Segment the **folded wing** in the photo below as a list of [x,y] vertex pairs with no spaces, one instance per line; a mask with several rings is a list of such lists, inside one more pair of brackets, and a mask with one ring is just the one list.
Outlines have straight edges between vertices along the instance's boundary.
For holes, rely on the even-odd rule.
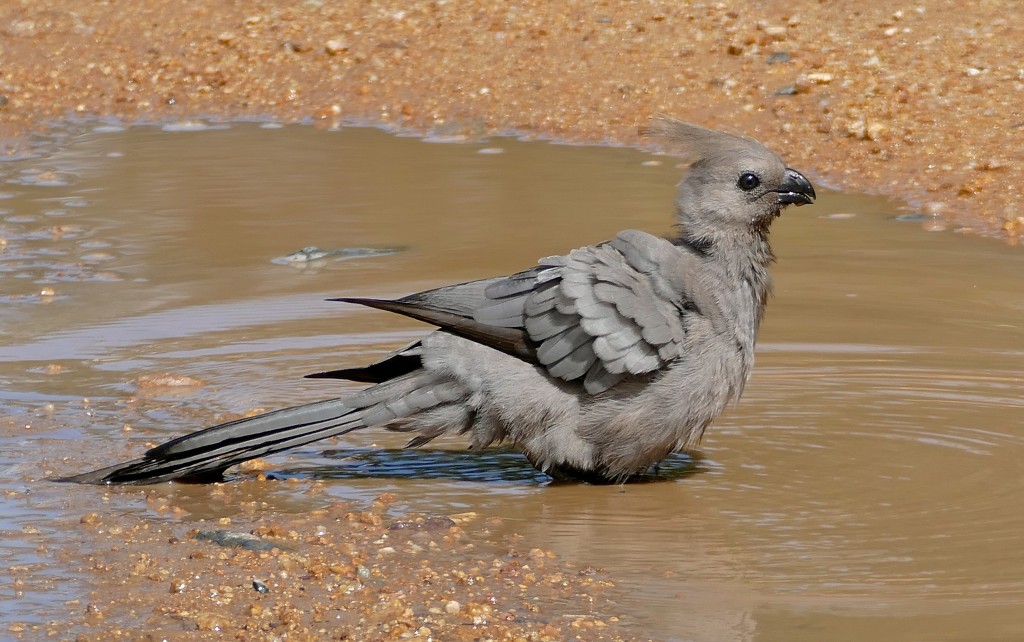
[[[686,277],[699,259],[691,250],[675,246],[666,240],[640,231],[627,230],[606,243],[580,248],[564,256],[543,258],[536,267],[505,277],[481,280],[418,293],[396,300],[346,298],[341,300],[402,314],[439,326],[444,331],[461,336],[546,368],[550,376],[569,382],[580,382],[590,395],[604,392],[628,376],[656,372],[683,354],[685,337],[684,314],[701,314],[714,318],[714,298],[700,291],[697,283]],[[366,368],[325,373],[313,376],[374,380],[377,373]],[[407,368],[405,350],[374,366],[381,371]]]
[[537,361],[554,377],[567,381],[581,380],[588,393],[597,394],[612,387],[628,375],[642,375],[659,370],[681,354],[685,336],[682,318],[686,295],[673,286],[664,273],[678,267],[680,249],[665,240],[643,232],[629,230],[608,242],[575,250],[566,256],[544,259],[538,267],[490,284],[485,291],[485,299],[474,312],[474,319],[486,325],[523,329],[535,347]]

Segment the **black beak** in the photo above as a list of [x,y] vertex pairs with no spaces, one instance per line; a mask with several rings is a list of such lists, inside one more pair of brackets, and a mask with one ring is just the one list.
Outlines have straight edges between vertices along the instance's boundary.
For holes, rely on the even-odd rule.
[[786,168],[783,180],[780,185],[778,191],[778,203],[783,206],[792,204],[798,206],[813,203],[816,197],[813,187],[807,178],[795,170],[790,168]]

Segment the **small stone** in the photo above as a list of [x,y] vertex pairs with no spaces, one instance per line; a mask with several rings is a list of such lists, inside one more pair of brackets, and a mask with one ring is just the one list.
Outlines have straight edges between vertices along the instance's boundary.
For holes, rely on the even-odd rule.
[[878,140],[887,133],[888,129],[885,125],[879,122],[870,122],[865,129],[865,137],[867,140],[874,141]]
[[[272,259],[272,263],[298,265],[313,261],[329,256],[328,252],[312,246],[298,251],[286,256]],[[320,108],[315,111],[313,115],[315,120],[327,125],[332,126],[337,123],[337,117],[340,113],[340,105],[329,105]],[[302,254],[306,254],[305,258]]]
[[846,128],[847,137],[861,139],[865,139],[867,135],[866,132],[866,123],[862,120],[858,120],[847,123]]
[[273,550],[277,545],[249,533],[220,530],[198,531],[194,536],[196,540],[207,541],[222,547],[237,548],[259,552]]
[[295,53],[303,53],[308,51],[312,48],[307,42],[301,41],[291,41],[289,40],[284,43],[283,47],[288,50]]
[[219,614],[210,612],[203,612],[196,615],[195,620],[195,624],[200,631],[208,631],[219,632],[223,630],[228,624],[224,617]]
[[227,45],[231,44],[237,37],[234,33],[229,31],[226,31],[219,34],[217,38],[220,43]]
[[451,600],[446,603],[444,608],[445,612],[451,615],[458,614],[461,610],[461,604],[455,600]]
[[256,458],[239,464],[238,469],[240,472],[247,473],[255,473],[267,471],[271,468],[271,464],[267,460],[260,458]]
[[327,54],[334,56],[347,51],[348,49],[348,43],[341,39],[330,39],[325,44],[325,50]]
[[1020,216],[1006,220],[1003,224],[1002,229],[1012,236],[1016,236],[1020,235],[1022,230],[1024,230],[1024,216]]

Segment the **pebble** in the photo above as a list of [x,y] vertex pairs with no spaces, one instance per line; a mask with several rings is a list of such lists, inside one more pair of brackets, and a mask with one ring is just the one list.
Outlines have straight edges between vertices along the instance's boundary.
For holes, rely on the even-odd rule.
[[348,51],[348,46],[347,42],[341,39],[330,39],[325,44],[325,52],[333,56]]
[[808,82],[816,84],[825,85],[831,84],[834,78],[832,73],[816,72],[805,74],[805,78]]
[[242,548],[251,551],[269,551],[280,546],[249,533],[220,530],[198,531],[194,536],[197,540],[209,542],[218,546],[227,547]]

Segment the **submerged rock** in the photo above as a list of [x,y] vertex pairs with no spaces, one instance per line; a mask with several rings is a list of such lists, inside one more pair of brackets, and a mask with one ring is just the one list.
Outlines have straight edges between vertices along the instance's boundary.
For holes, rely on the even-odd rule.
[[272,259],[271,263],[289,265],[300,265],[331,258],[339,260],[377,256],[383,256],[395,254],[405,249],[398,247],[385,248],[351,247],[324,250],[314,246],[308,246],[284,256]]
[[235,548],[241,548],[252,551],[268,551],[274,548],[280,548],[278,544],[273,543],[251,534],[242,532],[235,532],[223,530],[211,530],[207,531],[200,531],[194,535],[196,540],[207,541],[219,546]]

